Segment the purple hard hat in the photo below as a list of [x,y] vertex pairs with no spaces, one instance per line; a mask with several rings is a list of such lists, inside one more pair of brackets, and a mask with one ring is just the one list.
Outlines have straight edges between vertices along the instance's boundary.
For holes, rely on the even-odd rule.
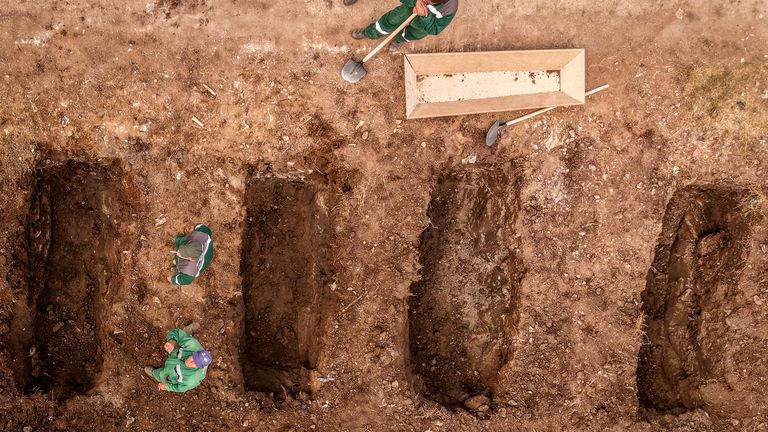
[[210,352],[205,350],[203,350],[194,352],[192,356],[195,364],[198,368],[202,368],[208,366],[212,361],[212,357]]

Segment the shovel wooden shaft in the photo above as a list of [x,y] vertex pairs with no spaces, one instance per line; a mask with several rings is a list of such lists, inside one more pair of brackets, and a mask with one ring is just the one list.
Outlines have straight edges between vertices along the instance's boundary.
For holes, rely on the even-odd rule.
[[510,126],[524,121],[552,110],[558,107],[551,107],[547,108],[541,109],[528,114],[509,121],[503,124],[502,126]]
[[[509,126],[529,119],[557,108],[556,106],[541,109],[518,118],[509,121],[503,124],[503,126]],[[585,93],[585,97],[596,93],[606,89],[609,87],[609,83],[599,87]]]
[[385,46],[401,32],[404,28],[410,24],[410,23],[417,15],[414,13],[401,24],[398,28],[393,31],[376,47],[367,55],[363,58],[362,63],[366,63],[368,61],[374,56]]

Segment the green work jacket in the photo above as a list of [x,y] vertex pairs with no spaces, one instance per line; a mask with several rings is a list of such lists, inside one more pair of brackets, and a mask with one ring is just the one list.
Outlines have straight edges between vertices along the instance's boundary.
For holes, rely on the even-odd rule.
[[209,227],[203,224],[196,224],[192,232],[186,235],[176,237],[175,242],[176,249],[190,241],[200,242],[203,246],[202,254],[198,259],[191,261],[175,257],[176,268],[170,282],[174,285],[190,285],[210,264],[214,255],[214,250],[212,238],[212,232]]
[[202,381],[206,375],[207,367],[201,368],[190,368],[185,365],[185,360],[190,357],[193,353],[204,349],[200,343],[193,337],[180,329],[176,328],[169,331],[167,336],[167,340],[176,342],[176,347],[168,356],[165,362],[164,366],[153,370],[153,376],[159,382],[165,382],[167,391],[172,392],[185,392],[198,386]]
[[[441,4],[428,5],[429,13],[425,16],[417,16],[410,25],[413,36],[417,39],[421,39],[425,34],[433,35],[437,35],[443,31],[452,21],[458,9],[458,0],[449,0]],[[409,8],[414,8],[416,4],[416,0],[401,0],[401,3]]]

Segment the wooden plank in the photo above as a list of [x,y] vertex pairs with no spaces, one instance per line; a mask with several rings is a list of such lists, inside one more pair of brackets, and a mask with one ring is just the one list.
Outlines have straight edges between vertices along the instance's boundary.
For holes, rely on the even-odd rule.
[[404,56],[404,76],[406,100],[406,118],[409,118],[409,116],[413,111],[416,108],[418,91],[417,86],[417,79],[416,74],[407,56]]
[[407,117],[409,119],[447,116],[509,111],[515,110],[532,109],[543,107],[554,106],[581,105],[583,103],[561,92],[552,92],[527,95],[510,96],[452,102],[443,102],[427,104],[417,104]]
[[425,75],[476,72],[551,70],[559,70],[585,50],[582,49],[570,49],[566,50],[499,51],[486,52],[452,53],[406,54],[417,75]]
[[585,53],[582,51],[561,69],[560,79],[561,91],[571,97],[579,101],[583,104],[585,101]]

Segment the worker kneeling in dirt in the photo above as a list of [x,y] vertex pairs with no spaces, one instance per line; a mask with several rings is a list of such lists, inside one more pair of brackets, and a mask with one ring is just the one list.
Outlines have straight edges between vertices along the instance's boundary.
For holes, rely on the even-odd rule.
[[212,239],[212,232],[206,225],[198,224],[191,228],[188,234],[176,237],[175,242],[176,250],[171,252],[175,254],[174,261],[174,273],[167,277],[167,281],[175,285],[189,285],[207,268],[213,259],[214,249]]
[[[418,15],[395,39],[390,46],[390,51],[397,51],[402,43],[419,40],[429,35],[436,35],[442,32],[452,21],[458,8],[458,0],[401,0],[402,5],[385,14],[378,20],[365,28],[353,31],[352,37],[356,39],[368,38],[373,39],[384,37],[399,27],[413,13]],[[346,1],[345,4],[352,4]]]
[[158,389],[162,391],[177,392],[186,392],[198,386],[206,376],[207,368],[212,360],[211,353],[205,350],[199,342],[184,330],[193,331],[192,327],[197,328],[197,324],[192,324],[183,330],[178,328],[168,331],[167,340],[163,347],[168,354],[164,366],[157,368],[149,366],[143,368],[146,374],[158,382]]

